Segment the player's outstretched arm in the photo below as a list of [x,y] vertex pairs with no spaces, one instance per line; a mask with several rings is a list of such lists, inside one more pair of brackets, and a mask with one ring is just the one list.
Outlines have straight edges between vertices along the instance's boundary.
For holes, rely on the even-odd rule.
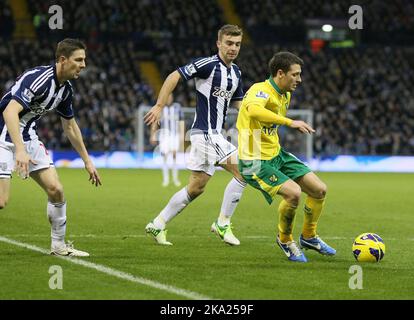
[[21,178],[27,178],[29,174],[29,162],[36,164],[25,151],[25,147],[20,133],[19,122],[19,114],[23,109],[22,105],[15,100],[11,100],[8,105],[5,109],[3,113],[4,120],[7,127],[8,132],[15,147],[16,155],[16,165],[15,169]]
[[309,125],[305,122],[300,120],[293,120],[291,124],[289,125],[290,127],[298,130],[303,133],[306,133],[311,134],[315,132],[315,130]]
[[288,118],[277,114],[269,110],[268,110],[262,106],[255,104],[248,104],[246,108],[248,113],[250,117],[257,120],[261,122],[277,124],[278,125],[284,125],[288,126],[294,121]]
[[247,105],[247,110],[250,117],[262,122],[273,123],[279,125],[285,125],[298,130],[303,133],[308,133],[310,134],[316,132],[313,128],[305,122],[300,120],[293,120],[283,116],[278,115],[273,112],[262,107],[254,104]]
[[91,159],[90,158],[86,148],[84,144],[81,132],[74,118],[68,120],[68,119],[61,118],[63,129],[65,133],[72,145],[79,154],[84,162],[85,168],[88,172],[90,176],[89,181],[96,186],[102,185],[100,177]]
[[144,117],[144,121],[147,125],[151,125],[154,123],[158,123],[160,119],[161,115],[162,108],[167,104],[168,98],[169,96],[174,90],[181,78],[181,76],[178,71],[174,71],[167,77],[163,84],[161,89],[156,103]]

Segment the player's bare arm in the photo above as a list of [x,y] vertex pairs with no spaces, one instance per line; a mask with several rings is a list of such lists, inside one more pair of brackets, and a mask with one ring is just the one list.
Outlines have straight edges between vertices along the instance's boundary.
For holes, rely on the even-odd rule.
[[300,120],[293,120],[291,124],[290,123],[290,127],[298,130],[303,133],[311,134],[315,132],[315,130],[309,125],[305,122]]
[[12,99],[3,113],[3,115],[7,129],[12,141],[15,146],[16,154],[16,165],[15,169],[22,178],[27,178],[29,174],[29,162],[35,164],[35,163],[26,152],[22,138],[20,133],[19,122],[19,114],[23,109],[20,103]]
[[90,176],[89,181],[96,186],[102,185],[100,177],[93,163],[90,158],[86,148],[84,144],[80,129],[76,122],[74,118],[68,120],[63,118],[62,119],[62,124],[65,134],[68,138],[74,148],[78,153],[81,157],[84,162],[86,169]]
[[159,122],[161,115],[162,108],[167,104],[168,98],[169,96],[174,90],[181,78],[181,77],[178,71],[174,71],[167,77],[163,84],[161,89],[156,103],[144,117],[144,120],[147,125],[152,125],[154,122],[157,123]]

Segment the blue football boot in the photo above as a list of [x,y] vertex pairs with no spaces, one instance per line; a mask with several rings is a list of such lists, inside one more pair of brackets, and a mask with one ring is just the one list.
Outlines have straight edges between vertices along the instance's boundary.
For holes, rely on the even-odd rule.
[[290,241],[286,243],[282,243],[279,238],[279,235],[277,238],[277,243],[279,246],[281,248],[288,258],[288,260],[296,262],[307,262],[307,260],[305,256],[298,246],[295,241]]
[[317,235],[315,237],[308,239],[304,239],[302,235],[301,234],[299,241],[299,243],[301,248],[314,250],[318,252],[323,255],[326,255],[331,256],[336,254],[336,250],[327,244]]

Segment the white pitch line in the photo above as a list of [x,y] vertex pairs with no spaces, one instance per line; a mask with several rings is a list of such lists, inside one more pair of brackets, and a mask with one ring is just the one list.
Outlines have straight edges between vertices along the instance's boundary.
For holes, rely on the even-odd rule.
[[[160,283],[155,281],[140,277],[135,276],[112,268],[75,258],[60,256],[54,256],[56,257],[75,264],[83,266],[87,268],[94,269],[100,272],[122,279],[132,282],[137,283],[148,286],[184,297],[195,300],[212,300],[213,298],[208,297],[195,292]],[[49,251],[39,247],[29,244],[21,242],[16,241],[2,236],[0,236],[0,241],[21,247],[37,252],[47,255],[51,254]]]

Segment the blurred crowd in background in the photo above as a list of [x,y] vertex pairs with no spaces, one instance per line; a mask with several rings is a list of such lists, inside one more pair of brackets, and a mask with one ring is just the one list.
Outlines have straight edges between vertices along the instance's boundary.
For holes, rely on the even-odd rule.
[[[409,0],[379,1],[367,1],[360,4],[364,9],[364,28],[360,33],[359,44],[352,48],[334,48],[324,47],[317,51],[313,50],[306,37],[306,19],[325,18],[349,18],[348,9],[353,3],[349,1],[330,2],[319,0],[306,0],[299,3],[276,0],[234,0],[233,4],[246,34],[237,63],[241,69],[245,91],[254,83],[268,78],[267,62],[275,52],[288,50],[298,55],[305,61],[302,77],[303,83],[292,96],[291,109],[313,109],[316,133],[314,141],[314,155],[319,156],[342,154],[375,155],[414,155],[414,97],[412,90],[414,78],[414,5]],[[7,1],[0,0],[0,97],[9,89],[18,75],[33,66],[53,63],[56,43],[65,37],[75,37],[84,40],[88,47],[87,66],[79,80],[73,82],[75,90],[74,109],[87,146],[90,150],[103,151],[123,150],[132,152],[136,147],[136,111],[141,106],[155,104],[156,92],[146,81],[140,72],[139,61],[150,59],[155,60],[163,79],[178,67],[200,56],[209,56],[216,53],[217,30],[228,21],[216,0],[193,1],[177,0],[103,1],[91,0],[86,4],[81,0],[65,1],[27,1],[37,36],[36,40],[12,39],[16,27]],[[67,150],[71,146],[62,133],[59,117],[54,113],[42,117],[38,134],[49,149]],[[195,107],[194,82],[179,83],[175,93],[175,100],[186,107]],[[48,25],[48,8],[54,4],[62,5],[64,16],[63,30],[51,30]]]

